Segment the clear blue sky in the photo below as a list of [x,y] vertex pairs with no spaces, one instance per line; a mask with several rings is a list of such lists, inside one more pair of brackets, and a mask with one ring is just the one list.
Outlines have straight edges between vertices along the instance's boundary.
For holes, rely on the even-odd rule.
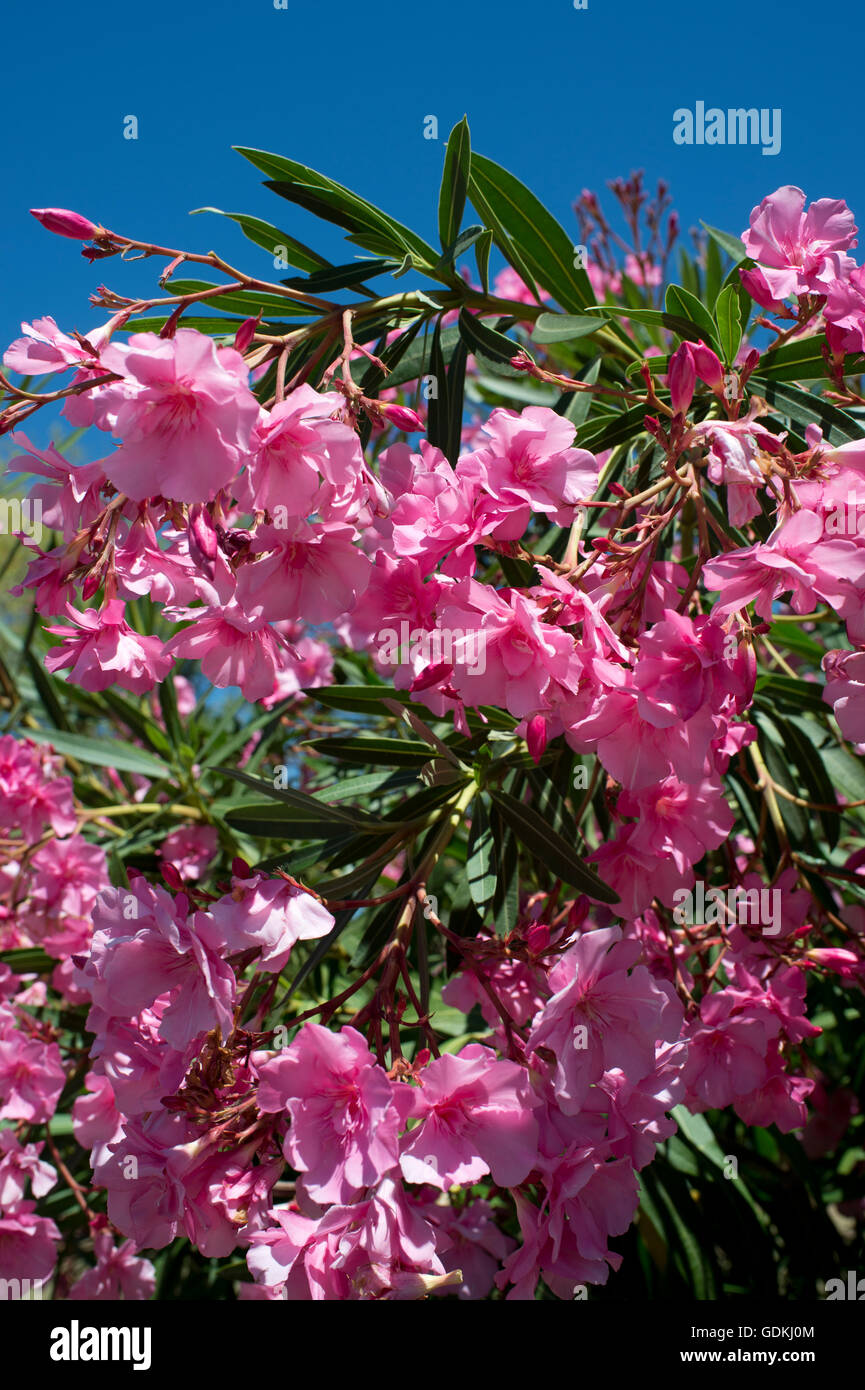
[[[314,219],[260,187],[261,176],[230,148],[241,143],[290,155],[339,179],[434,240],[436,197],[446,136],[453,123],[467,112],[475,148],[513,169],[576,235],[571,203],[582,187],[603,188],[605,180],[644,166],[649,180],[668,178],[685,231],[700,218],[738,234],[758,199],[782,183],[799,183],[811,197],[845,197],[865,229],[865,163],[861,156],[861,84],[855,75],[865,24],[855,5],[833,19],[815,3],[730,0],[714,7],[687,0],[588,0],[588,9],[576,11],[572,0],[436,0],[290,0],[283,11],[270,0],[181,0],[98,7],[48,0],[5,0],[3,21],[4,71],[0,92],[0,342],[16,337],[21,319],[52,313],[63,327],[87,331],[106,316],[88,305],[88,293],[103,279],[121,294],[155,288],[154,262],[128,270],[117,259],[88,265],[73,242],[49,236],[26,213],[30,206],[67,206],[124,233],[202,251],[214,247],[263,271],[267,260],[226,221],[186,215],[201,204],[260,214],[339,260],[352,258],[336,230],[319,235]],[[769,158],[757,147],[678,147],[672,142],[673,110],[701,100],[708,106],[782,108],[782,152]],[[440,141],[423,139],[423,119],[433,113],[440,120]],[[123,139],[124,116],[138,117],[139,139]],[[840,54],[850,54],[849,80],[837,80]]]

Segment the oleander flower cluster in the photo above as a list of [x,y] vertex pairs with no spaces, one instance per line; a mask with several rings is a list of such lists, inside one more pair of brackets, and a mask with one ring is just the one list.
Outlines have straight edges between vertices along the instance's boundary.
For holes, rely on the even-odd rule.
[[[184,820],[183,803],[154,773],[136,773],[129,808],[182,805],[151,862],[136,843],[122,871],[111,861],[118,830],[78,790],[48,739],[0,736],[0,1274],[50,1280],[63,1237],[39,1206],[59,1172],[42,1154],[59,1104],[73,1094],[72,1128],[92,1171],[79,1191],[95,1263],[63,1277],[64,1298],[151,1298],[155,1256],[181,1237],[206,1259],[245,1259],[239,1296],[266,1300],[564,1298],[607,1284],[641,1200],[640,1174],[678,1130],[675,1114],[729,1110],[747,1126],[810,1134],[831,1103],[812,1049],[812,981],[856,995],[865,983],[865,921],[843,888],[862,884],[861,852],[842,840],[834,877],[816,885],[812,860],[796,856],[783,810],[844,814],[845,798],[804,797],[767,766],[758,696],[769,671],[808,682],[856,753],[865,747],[865,430],[840,442],[816,411],[801,436],[769,399],[764,352],[745,337],[730,361],[709,333],[633,354],[606,398],[630,412],[652,474],[550,398],[594,388],[515,339],[512,365],[539,403],[490,406],[450,455],[432,442],[408,390],[365,396],[348,365],[367,358],[344,321],[332,363],[317,383],[285,376],[285,351],[246,319],[231,342],[183,324],[136,332],[133,311],[105,294],[114,316],[86,337],[34,319],[3,357],[7,373],[61,382],[62,421],[83,430],[95,458],[75,462],[60,444],[37,447],[19,427],[9,471],[34,477],[47,542],[21,532],[30,566],[13,593],[33,603],[47,638],[44,672],[93,699],[120,692],[169,736],[158,692],[170,686],[182,724],[198,691],[239,690],[255,720],[239,764],[254,757],[270,716],[302,718],[342,661],[360,654],[418,734],[434,726],[428,793],[470,790],[408,860],[398,837],[342,892],[294,867],[291,853],[254,863],[228,837],[203,799]],[[744,236],[745,262],[730,281],[755,301],[778,346],[820,339],[824,374],[843,399],[849,355],[865,352],[865,286],[852,212],[790,186],[764,198]],[[526,781],[495,803],[536,803],[531,778],[560,756],[590,775],[573,785],[578,815],[551,836],[581,849],[587,878],[529,890],[523,881],[505,926],[491,893],[470,932],[452,926],[426,883],[446,843],[466,822],[475,862],[483,843],[478,739],[519,751]],[[357,970],[361,983],[279,1011],[296,973],[339,946],[340,913],[397,902],[391,933]],[[808,634],[824,618],[839,645],[824,655],[825,685],[776,656],[773,622]],[[441,944],[441,1007],[465,1016],[459,1035],[438,1032],[436,1011],[412,969],[420,932]],[[75,214],[39,213],[46,226],[113,255],[119,239]],[[498,278],[498,298],[533,314],[557,302],[509,269]],[[649,293],[661,268],[632,255],[621,273]],[[601,308],[622,290],[612,271],[588,277]],[[711,911],[681,912],[714,873]],[[78,1010],[82,1033],[71,1046],[62,1010]],[[259,389],[262,367],[277,365],[272,396]],[[50,957],[50,971],[29,968],[28,951]]]

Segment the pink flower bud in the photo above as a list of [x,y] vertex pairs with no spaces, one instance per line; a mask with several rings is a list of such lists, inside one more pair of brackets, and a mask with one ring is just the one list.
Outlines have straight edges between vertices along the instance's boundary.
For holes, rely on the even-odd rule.
[[529,752],[534,762],[539,763],[546,747],[548,733],[546,717],[542,714],[536,714],[527,723],[525,736]]
[[786,306],[775,298],[760,266],[748,270],[740,269],[739,274],[743,286],[752,299],[763,308],[769,310],[789,316]]
[[806,952],[807,957],[818,965],[835,972],[845,979],[852,979],[860,975],[863,969],[862,962],[854,952],[843,948],[814,948]]
[[690,346],[695,367],[696,375],[715,392],[722,392],[724,387],[724,371],[722,363],[714,351],[701,341]]
[[525,933],[525,941],[528,948],[533,954],[538,954],[546,950],[549,946],[551,935],[551,929],[549,925],[544,923],[533,923]]
[[235,350],[242,353],[252,344],[254,336],[261,319],[260,313],[258,316],[246,319],[240,326],[237,331],[235,336],[234,345]]
[[674,413],[684,415],[692,401],[696,379],[696,372],[694,358],[690,342],[684,342],[671,357],[668,370],[668,385],[671,396],[671,403]]
[[56,234],[79,240],[88,241],[97,235],[100,230],[95,224],[75,212],[64,209],[30,209],[31,214],[48,230]]
[[414,432],[424,429],[423,422],[415,412],[409,408],[391,403],[381,404],[381,413],[388,422],[405,432]]
[[216,557],[218,546],[218,540],[211,516],[201,504],[197,504],[190,509],[188,524],[188,533],[190,556],[209,573],[212,562]]

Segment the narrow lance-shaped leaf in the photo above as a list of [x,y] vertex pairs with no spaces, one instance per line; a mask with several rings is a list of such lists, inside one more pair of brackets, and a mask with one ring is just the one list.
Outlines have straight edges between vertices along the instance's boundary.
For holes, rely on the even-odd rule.
[[727,366],[731,366],[735,361],[742,335],[741,316],[739,298],[735,288],[731,285],[725,287],[718,296],[715,308],[715,315],[722,359]]
[[503,790],[497,790],[492,793],[494,802],[506,823],[510,825],[518,839],[551,873],[598,901],[613,904],[619,901],[618,895],[607,885],[582,861],[573,848],[563,837],[557,834],[533,808]]
[[470,134],[467,119],[465,116],[452,130],[447,144],[439,199],[438,216],[439,232],[442,248],[446,249],[454,243],[458,235],[464,211],[470,176],[471,162]]
[[[488,225],[505,229],[511,247],[518,247],[518,257],[528,268],[535,285],[552,294],[565,311],[578,312],[596,301],[587,273],[580,267],[573,240],[538,199],[520,180],[493,161],[472,153],[470,197]],[[495,218],[497,226],[483,213],[487,208]],[[497,234],[503,254],[509,257]]]

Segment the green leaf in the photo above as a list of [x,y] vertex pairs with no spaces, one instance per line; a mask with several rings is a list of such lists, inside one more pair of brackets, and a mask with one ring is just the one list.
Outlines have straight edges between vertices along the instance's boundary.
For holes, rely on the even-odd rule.
[[[387,377],[387,386],[391,387],[408,383],[433,372],[431,361],[431,334],[427,333],[414,341],[400,360],[399,365]],[[452,326],[441,330],[439,339],[443,362],[447,365],[463,340],[457,326]]]
[[698,330],[698,334],[708,345],[717,346],[717,333],[716,326],[709,312],[697,297],[679,286],[669,285],[665,298],[665,306],[667,313],[693,323]]
[[719,295],[715,305],[715,316],[717,324],[717,336],[721,351],[722,360],[729,368],[735,361],[742,335],[741,315],[739,297],[734,287],[731,285],[724,288]]
[[452,247],[458,235],[466,202],[471,168],[470,133],[467,119],[465,116],[452,130],[447,143],[439,200],[438,213],[439,236],[443,250]]
[[44,973],[52,971],[56,964],[56,960],[48,955],[43,949],[34,947],[24,947],[22,948],[13,948],[0,951],[0,961],[6,965],[16,974]]
[[[792,721],[775,716],[773,721],[783,736],[791,759],[799,773],[803,783],[807,790],[808,798],[816,803],[832,806],[837,802],[835,789],[816,747],[808,741],[800,727]],[[839,812],[818,812],[829,848],[834,848],[838,841],[841,825]]]
[[595,310],[589,306],[588,312],[602,314],[616,318],[626,318],[630,321],[652,327],[665,327],[685,340],[696,341],[705,335],[694,321],[677,313],[672,313],[666,310],[623,308],[609,303]]
[[58,729],[69,731],[69,723],[60,701],[59,694],[63,687],[63,683],[50,676],[41,662],[29,648],[24,653],[25,662],[47,715]]
[[[702,1114],[691,1114],[684,1105],[678,1104],[670,1111],[671,1116],[676,1122],[680,1133],[696,1151],[722,1172],[726,1173],[728,1160],[717,1140],[708,1122]],[[746,1201],[753,1211],[762,1217],[763,1213],[751,1196],[744,1181],[739,1177],[729,1179],[738,1194]]]
[[463,340],[455,350],[447,371],[447,424],[443,451],[450,463],[456,465],[461,449],[465,395],[466,372],[469,354],[467,343]]
[[796,710],[812,710],[826,716],[828,708],[822,699],[822,686],[807,681],[772,673],[758,676],[755,687],[755,696],[768,696],[767,707],[771,713],[771,703],[776,702],[784,704]]
[[410,699],[406,692],[399,692],[384,684],[364,686],[336,684],[324,687],[311,687],[303,693],[326,707],[350,712],[389,716],[390,712],[382,702],[386,699],[395,700],[408,704]]
[[741,239],[731,234],[719,230],[702,221],[701,224],[709,235],[737,264],[748,258],[746,248]]
[[[269,799],[289,806],[305,815],[311,815],[329,823],[334,827],[369,831],[374,830],[378,822],[364,810],[339,810],[313,796],[294,788],[275,787],[272,782],[252,776],[238,769],[220,767],[213,770],[241,783]],[[237,809],[244,810],[242,805]]]
[[[283,296],[255,290],[243,290],[226,293],[204,302],[229,313],[236,313],[247,317],[259,314],[284,316],[315,315],[319,312],[316,308],[302,304],[288,296]],[[218,281],[190,280],[170,280],[169,285],[173,293],[185,295],[198,293],[213,289]],[[138,327],[133,323],[129,327]]]
[[[450,423],[451,417],[448,400],[448,381],[446,365],[441,345],[441,318],[436,320],[431,340],[429,363],[432,389],[428,400],[427,423],[427,438],[430,444],[445,451],[450,439]],[[460,341],[464,341],[460,329]]]
[[519,846],[514,832],[508,827],[496,806],[492,804],[490,808],[490,824],[494,840],[497,877],[496,889],[492,902],[492,915],[499,933],[506,934],[516,928],[519,919],[520,907]]
[[447,270],[452,270],[456,260],[482,237],[486,234],[486,229],[479,225],[474,225],[460,232],[453,241],[449,243],[435,269],[436,273],[440,275]]
[[473,153],[469,195],[482,219],[492,228],[498,247],[519,273],[521,264],[529,271],[528,285],[533,294],[538,284],[567,311],[577,313],[596,301],[586,271],[575,266],[574,243],[558,222],[529,189],[503,167],[482,156]]
[[549,343],[575,340],[590,335],[603,326],[597,318],[587,315],[575,315],[548,313],[542,313],[536,321],[531,338],[538,343]]
[[578,437],[578,447],[598,453],[631,440],[644,431],[644,422],[646,415],[646,405],[640,405],[618,414],[611,420],[601,421],[592,430],[591,426]]
[[475,244],[475,257],[482,288],[485,294],[489,294],[489,259],[493,236],[493,231],[487,228]]
[[842,747],[831,745],[821,750],[821,758],[834,785],[848,801],[865,800],[865,766],[860,758],[855,757]]
[[247,147],[234,148],[269,178],[266,186],[324,217],[349,229],[360,243],[377,252],[407,251],[413,253],[421,264],[434,265],[438,258],[433,249],[420,237],[373,205],[331,179],[295,161]]
[[228,218],[236,223],[248,239],[268,252],[275,260],[278,254],[290,265],[309,273],[328,266],[328,261],[317,252],[262,219],[244,214],[227,213],[213,206],[194,209],[192,214],[211,213]]
[[380,953],[395,930],[403,905],[399,899],[385,904],[373,915],[356,948],[349,965],[349,969],[361,971],[371,964]]
[[821,426],[825,439],[831,445],[864,438],[865,434],[861,423],[819,396],[780,382],[764,380],[756,374],[750,378],[749,386],[795,424],[803,426],[808,423],[816,423]]
[[556,833],[534,809],[503,790],[491,791],[492,799],[503,819],[511,828],[519,841],[554,875],[597,901],[612,904],[619,902],[619,896],[584,863],[564,838]]
[[[705,300],[707,304],[715,304],[722,281],[722,265],[718,245],[714,239],[710,238],[706,247],[705,284]],[[694,294],[698,294],[698,290],[694,290]]]
[[81,735],[51,730],[27,729],[27,737],[39,743],[50,743],[58,753],[70,756],[84,763],[140,774],[151,779],[163,779],[171,776],[171,770],[165,762],[153,755],[120,742],[92,738]]
[[[766,717],[761,710],[753,716],[758,729],[758,745],[772,779],[793,796],[798,796],[798,789],[790,770],[788,749],[782,750],[767,734]],[[786,797],[778,797],[778,808],[782,819],[793,841],[800,845],[810,845],[811,839],[808,817],[804,809]]]
[[316,295],[361,284],[367,279],[399,270],[400,262],[392,258],[387,258],[359,259],[342,265],[330,266],[320,269],[305,277],[297,277],[285,279],[281,282],[288,287]]
[[[569,420],[578,428],[584,423],[589,414],[595,399],[591,392],[564,392],[556,406],[556,410]],[[577,379],[593,385],[597,380],[602,362],[602,357],[595,357],[579,375]]]
[[[282,840],[326,840],[334,835],[334,822],[328,815],[327,808],[323,807],[317,817],[313,811],[304,811],[269,801],[264,803],[251,803],[229,806],[223,817],[227,824],[241,833],[257,838],[274,838]],[[212,805],[214,814],[219,815],[224,808],[217,802]]]
[[469,836],[466,866],[466,875],[472,900],[481,912],[494,896],[497,880],[494,839],[483,797],[477,796],[473,804],[471,829]]
[[315,750],[319,755],[354,764],[379,763],[386,766],[415,766],[429,761],[433,751],[427,744],[417,740],[358,735],[353,737],[339,736],[305,741],[303,746]]
[[506,375],[522,376],[523,374],[510,366],[510,359],[515,356],[519,349],[519,344],[489,326],[480,319],[463,308],[459,315],[459,331],[470,350],[500,368],[505,365],[508,369]]
[[160,708],[171,745],[176,752],[186,740],[179,716],[175,684],[172,678],[160,682],[157,688]]

